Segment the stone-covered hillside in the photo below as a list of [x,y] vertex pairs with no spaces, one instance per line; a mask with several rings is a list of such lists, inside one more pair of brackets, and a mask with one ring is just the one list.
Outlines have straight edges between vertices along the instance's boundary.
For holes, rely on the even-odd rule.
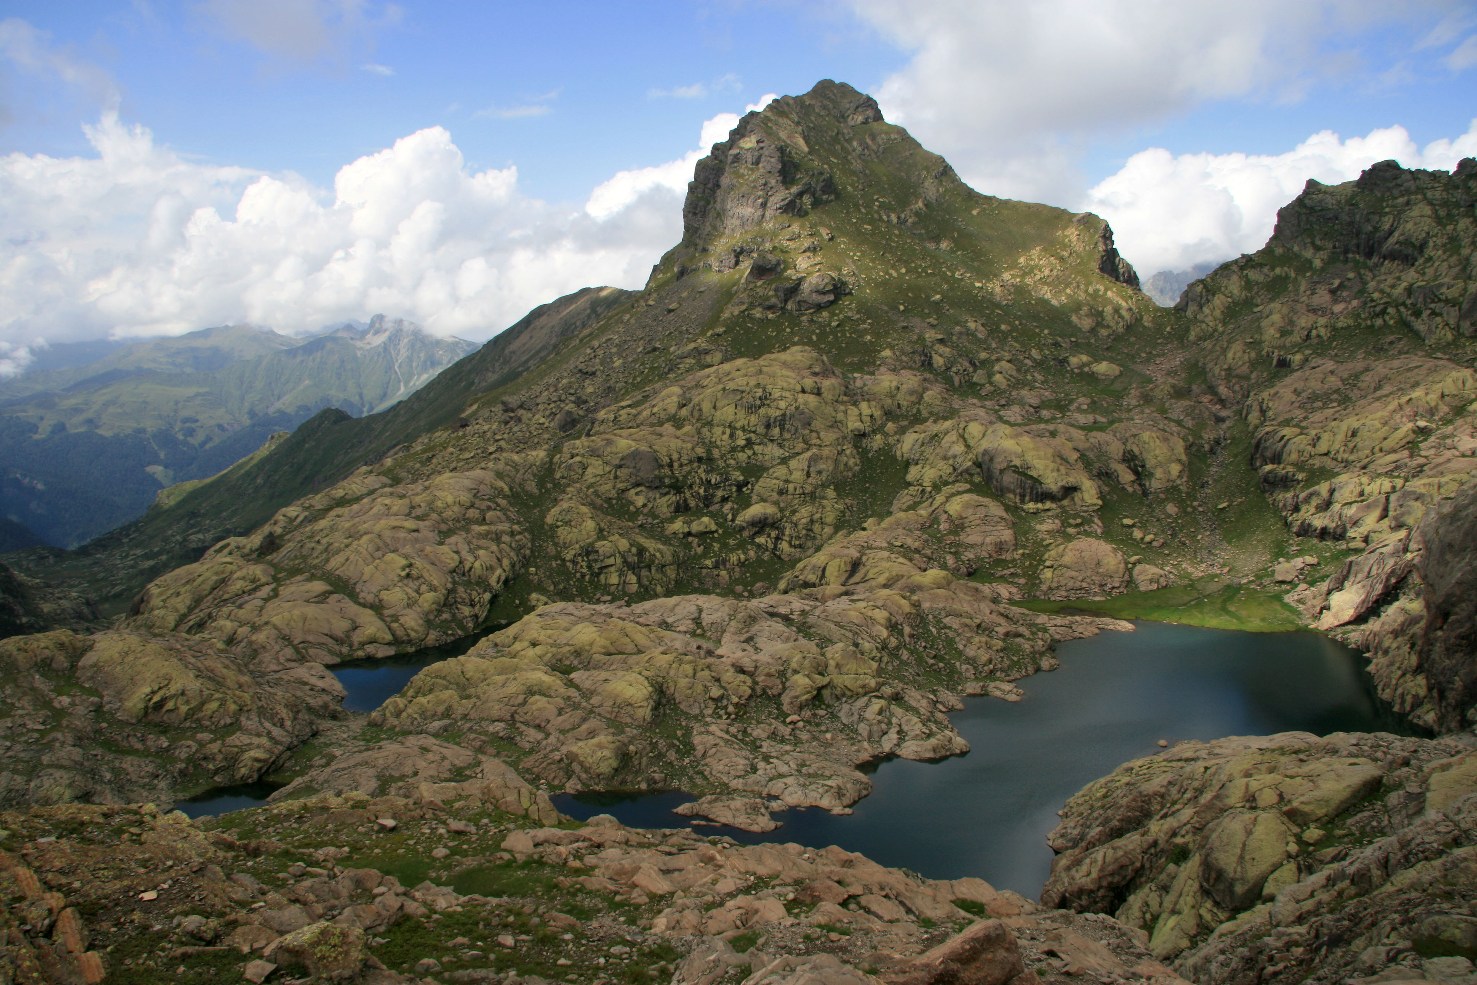
[[1192,981],[1338,983],[1394,973],[1403,981],[1466,981],[1477,947],[1477,745],[1470,732],[1435,740],[1343,734],[1322,738],[1293,734],[1181,744],[1159,756],[1126,765],[1070,799],[1050,840],[1058,855],[1042,899],[1046,905],[1113,914],[1120,922],[1146,933],[1151,952]]
[[612,288],[589,288],[538,308],[472,354],[444,370],[432,386],[422,388],[384,412],[356,418],[336,409],[323,411],[280,440],[270,440],[257,452],[207,481],[177,484],[158,497],[145,515],[73,551],[28,551],[6,559],[38,581],[71,586],[91,599],[105,616],[125,611],[144,585],[160,574],[197,559],[202,552],[225,537],[250,532],[281,508],[306,495],[329,487],[366,462],[376,462],[393,449],[427,432],[456,423],[466,402],[474,396],[504,384],[537,363],[570,336],[584,329],[629,293]]
[[[383,727],[441,734],[453,728],[549,785],[581,788],[674,786],[777,803],[844,807],[868,789],[856,767],[885,753],[932,759],[964,748],[943,715],[960,692],[988,691],[1049,662],[1053,641],[1098,630],[1102,620],[1036,614],[1008,604],[1025,593],[1072,599],[1191,580],[1210,569],[1189,533],[1211,509],[1188,483],[1211,455],[1197,433],[1211,418],[1191,390],[1139,357],[1162,350],[1171,318],[1136,291],[1101,219],[978,196],[852,89],[829,84],[749,117],[697,172],[683,241],[655,271],[647,291],[619,302],[507,383],[471,395],[455,419],[148,586],[121,627],[93,637],[36,639],[50,666],[106,663],[148,640],[209,659],[188,685],[166,686],[118,714],[162,729],[155,790],[209,767],[220,781],[254,777],[273,748],[286,757],[319,713],[310,692],[317,665],[438,645],[498,623],[510,625],[464,657],[431,670],[381,713]],[[200,756],[194,734],[196,707],[237,701],[229,681],[242,672],[256,679],[261,711],[219,755]],[[76,783],[96,797],[106,759]],[[35,780],[14,769],[9,789],[23,799]]]
[[[1428,208],[1460,209],[1471,171],[1391,180],[1384,165],[1351,190],[1313,188],[1287,210],[1271,245],[1188,291],[1185,314],[1162,310],[1143,297],[1099,218],[979,196],[850,87],[828,83],[750,116],[696,169],[682,237],[640,294],[571,299],[450,372],[399,412],[357,426],[361,450],[384,456],[148,585],[120,626],[98,635],[13,641],[65,676],[141,647],[198,655],[187,683],[171,674],[140,704],[97,693],[121,718],[163,729],[117,796],[253,778],[291,754],[335,697],[319,665],[413,651],[505,625],[463,657],[428,670],[377,715],[377,727],[460,736],[558,789],[681,787],[748,803],[845,807],[868,789],[856,767],[883,754],[931,758],[963,750],[945,715],[959,693],[1010,693],[1009,680],[1050,664],[1053,641],[1102,629],[1101,619],[1030,612],[1013,601],[1102,599],[1124,611],[1191,600],[1293,626],[1274,594],[1320,575],[1293,595],[1319,621],[1400,617],[1377,593],[1346,602],[1389,535],[1409,539],[1425,508],[1451,495],[1465,476],[1462,321],[1443,333],[1433,315],[1365,360],[1368,386],[1317,389],[1331,358],[1356,359],[1375,330],[1350,312],[1438,274],[1454,298],[1467,282],[1451,267],[1461,223],[1425,239],[1362,232],[1365,212],[1405,230],[1412,182],[1456,197],[1422,193]],[[198,756],[197,715],[240,700],[229,681],[244,673],[259,711],[218,754]],[[47,799],[103,796],[116,762],[93,757],[69,786],[48,763]],[[305,468],[332,433],[287,456],[285,443],[244,474]],[[23,753],[4,780],[11,799],[34,799],[38,767]],[[1420,668],[1381,679],[1407,710],[1428,690]],[[1312,300],[1333,293],[1340,316],[1317,328]],[[1386,498],[1344,523],[1353,489]],[[1448,637],[1463,624],[1448,588]]]
[[[88,636],[64,629],[0,641],[10,703],[0,711],[0,804],[146,801],[269,775],[292,781],[270,818],[315,795],[418,798],[434,815],[442,786],[517,783],[517,814],[548,791],[687,789],[706,817],[760,829],[780,806],[845,810],[871,789],[864,767],[887,755],[930,760],[967,750],[946,716],[966,693],[1018,698],[1012,680],[1054,666],[1053,643],[1126,625],[1110,617],[1149,614],[1220,624],[1338,629],[1374,652],[1381,693],[1421,723],[1456,732],[1468,726],[1472,707],[1472,439],[1472,164],[1449,176],[1380,165],[1352,186],[1311,188],[1286,210],[1270,246],[1190,287],[1178,311],[1146,298],[1101,218],[978,195],[853,88],[829,82],[751,114],[697,167],[684,212],[684,234],[640,292],[586,291],[543,308],[391,412],[361,421],[321,418],[243,468],[197,489],[78,564],[120,593],[128,558],[160,563],[146,529],[180,555],[191,527],[234,534],[148,584],[116,625]],[[1167,957],[1268,893],[1327,866],[1290,848],[1276,857],[1293,871],[1176,883],[1199,833],[1124,859],[1167,867],[1119,885],[1119,871],[1091,871],[1086,906],[1109,910],[1139,892],[1132,917]],[[566,869],[548,889],[673,895],[662,926],[732,941],[759,918],[718,927],[661,863],[630,860],[588,831],[507,837],[462,866],[408,870],[435,879],[530,858]],[[735,903],[714,870],[712,904],[804,922],[789,901],[943,926],[954,915],[882,893],[836,895],[837,875],[803,871],[808,886],[769,906],[770,880]],[[460,642],[471,648],[424,670],[367,720],[336,709],[342,692],[324,666]],[[719,949],[715,974],[651,957],[675,981],[866,980],[897,964],[852,953],[847,969],[740,966]],[[1057,943],[1057,957],[1083,974],[1155,978],[1162,967],[1123,964],[1125,951]],[[1471,762],[1458,739],[1421,740],[1373,766],[1400,783],[1436,783],[1407,769],[1441,756]],[[358,845],[378,824],[359,799],[322,808],[357,833],[307,832],[303,845]],[[1470,769],[1450,795],[1438,855],[1470,838]],[[1247,767],[1233,782],[1237,809],[1268,811],[1257,790],[1292,791]],[[290,823],[216,844],[277,859]],[[1158,928],[1172,885],[1201,922],[1180,919],[1173,948]],[[1377,831],[1394,837],[1421,821],[1402,799]],[[1109,785],[1105,810],[1126,810],[1115,831],[1146,819]],[[302,931],[338,911],[304,898]],[[826,940],[856,931],[827,909]],[[1307,819],[1342,825],[1354,803]],[[1058,837],[1064,860],[1088,836]],[[947,980],[915,970],[890,981]]]

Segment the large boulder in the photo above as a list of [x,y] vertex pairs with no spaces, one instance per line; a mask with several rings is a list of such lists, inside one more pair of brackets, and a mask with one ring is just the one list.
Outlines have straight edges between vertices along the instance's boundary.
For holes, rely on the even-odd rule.
[[1129,583],[1129,570],[1122,551],[1102,540],[1084,537],[1054,548],[1047,553],[1042,572],[1042,594],[1053,599],[1102,598],[1123,592]]

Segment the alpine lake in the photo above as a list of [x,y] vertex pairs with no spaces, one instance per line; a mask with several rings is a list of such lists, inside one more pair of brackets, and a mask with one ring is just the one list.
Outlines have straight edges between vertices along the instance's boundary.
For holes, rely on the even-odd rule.
[[[1067,797],[1125,762],[1160,751],[1161,744],[1298,730],[1323,735],[1343,731],[1386,731],[1412,735],[1412,728],[1378,702],[1358,652],[1312,632],[1255,633],[1140,621],[1132,633],[1110,632],[1057,645],[1060,669],[1019,680],[1025,698],[1017,702],[972,697],[950,719],[971,747],[969,753],[930,764],[891,758],[872,767],[873,792],[845,816],[808,808],[776,814],[782,827],[761,835],[673,815],[672,809],[696,798],[683,792],[555,796],[555,807],[578,820],[608,813],[631,827],[680,827],[692,823],[742,842],[795,842],[815,848],[833,844],[934,879],[979,876],[997,887],[1038,897],[1053,858],[1045,839]],[[400,690],[419,669],[455,653],[442,648],[410,657],[331,668],[346,690],[345,708],[366,713]],[[176,806],[193,817],[261,804],[274,788],[267,783],[216,790]]]

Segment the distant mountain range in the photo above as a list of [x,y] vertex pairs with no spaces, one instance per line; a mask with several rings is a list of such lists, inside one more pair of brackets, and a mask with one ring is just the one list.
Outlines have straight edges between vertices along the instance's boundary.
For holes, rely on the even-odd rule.
[[1144,292],[1162,306],[1173,306],[1190,283],[1205,277],[1214,271],[1221,263],[1212,261],[1199,263],[1187,268],[1178,270],[1162,270],[1145,279],[1141,285]]
[[324,408],[335,407],[355,417],[383,410],[417,390],[448,365],[477,348],[472,342],[432,337],[413,323],[377,316],[366,326],[348,324],[317,336],[291,337],[248,324],[210,328],[177,337],[103,346],[68,346],[40,370],[0,382],[0,517],[31,532],[37,540],[56,546],[73,547],[142,514],[164,487],[213,475],[256,450],[275,431],[290,430]]

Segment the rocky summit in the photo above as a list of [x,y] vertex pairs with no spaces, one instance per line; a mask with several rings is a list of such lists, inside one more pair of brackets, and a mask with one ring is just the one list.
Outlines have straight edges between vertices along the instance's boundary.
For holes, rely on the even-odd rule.
[[[25,981],[192,979],[422,981],[900,982],[1469,980],[1477,703],[1472,558],[1477,500],[1477,163],[1444,175],[1380,164],[1347,186],[1310,185],[1282,214],[1268,247],[1195,281],[1172,310],[1149,300],[1100,217],[978,195],[854,88],[825,82],[749,115],[695,169],[677,243],[638,292],[591,289],[544,307],[390,411],[355,421],[324,418],[75,558],[21,575],[79,574],[53,589],[132,603],[106,629],[84,631],[65,604],[26,612],[0,650],[7,695],[0,721],[0,879],[10,914],[0,942]],[[1051,841],[1059,856],[1041,906],[970,879],[932,883],[849,854],[568,822],[547,798],[555,792],[684,790],[701,797],[687,812],[758,831],[783,807],[847,810],[871,790],[866,766],[888,756],[930,761],[968,751],[947,717],[967,694],[1019,699],[1013,680],[1056,666],[1052,646],[1141,616],[1265,630],[1315,626],[1365,650],[1380,697],[1434,737],[1292,735],[1176,746],[1103,779],[1073,799]],[[457,646],[369,716],[344,712],[332,665]],[[266,777],[286,783],[268,807],[198,823],[138,805]],[[125,571],[159,569],[194,544],[204,553],[138,587]]]

